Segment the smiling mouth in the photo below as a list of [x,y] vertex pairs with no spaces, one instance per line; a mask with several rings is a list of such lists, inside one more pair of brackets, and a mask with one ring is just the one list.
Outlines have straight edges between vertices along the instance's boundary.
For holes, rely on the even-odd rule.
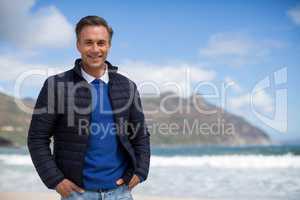
[[98,59],[103,57],[101,56],[88,56],[88,58],[93,59]]

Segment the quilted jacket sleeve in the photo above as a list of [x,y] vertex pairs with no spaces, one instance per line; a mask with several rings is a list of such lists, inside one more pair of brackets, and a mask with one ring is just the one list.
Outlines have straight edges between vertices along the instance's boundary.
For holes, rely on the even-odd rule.
[[28,134],[27,141],[28,148],[34,165],[41,179],[44,183],[49,189],[54,189],[58,183],[64,179],[64,176],[61,171],[57,167],[50,149],[50,139],[53,133],[52,132],[57,116],[55,113],[55,96],[54,77],[49,77],[45,82],[41,90],[37,99],[36,104],[32,116],[32,118]]
[[140,177],[141,181],[142,181],[146,180],[149,172],[150,158],[150,135],[146,125],[141,101],[139,93],[136,87],[136,85],[134,85],[134,100],[132,106],[131,104],[130,113],[130,122],[129,122],[132,126],[132,130],[131,132],[132,134],[130,138],[131,144],[134,149],[137,163],[137,168],[134,173]]

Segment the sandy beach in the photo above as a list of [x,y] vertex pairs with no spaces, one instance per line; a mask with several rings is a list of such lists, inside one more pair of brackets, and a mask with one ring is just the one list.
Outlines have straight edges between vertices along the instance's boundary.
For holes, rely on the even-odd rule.
[[[30,200],[60,200],[60,196],[55,192],[1,192],[0,195],[0,199],[3,200],[25,200],[23,199]],[[183,198],[176,198],[165,197],[151,196],[147,196],[133,195],[134,199],[137,200],[179,200]],[[190,199],[184,198],[186,200],[197,200],[195,199]]]

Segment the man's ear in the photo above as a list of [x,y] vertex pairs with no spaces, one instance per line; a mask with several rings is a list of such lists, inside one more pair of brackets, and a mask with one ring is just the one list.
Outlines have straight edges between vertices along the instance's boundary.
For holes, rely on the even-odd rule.
[[109,43],[108,53],[109,51],[110,53],[111,47],[111,43]]

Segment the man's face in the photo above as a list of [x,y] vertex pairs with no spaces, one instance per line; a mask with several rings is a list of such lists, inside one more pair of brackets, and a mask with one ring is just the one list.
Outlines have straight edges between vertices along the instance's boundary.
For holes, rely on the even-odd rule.
[[108,31],[107,30],[104,26],[86,26],[81,30],[77,43],[77,48],[78,50],[81,54],[82,61],[85,67],[91,68],[95,68],[103,66],[104,62],[105,61],[110,48],[109,35]]

